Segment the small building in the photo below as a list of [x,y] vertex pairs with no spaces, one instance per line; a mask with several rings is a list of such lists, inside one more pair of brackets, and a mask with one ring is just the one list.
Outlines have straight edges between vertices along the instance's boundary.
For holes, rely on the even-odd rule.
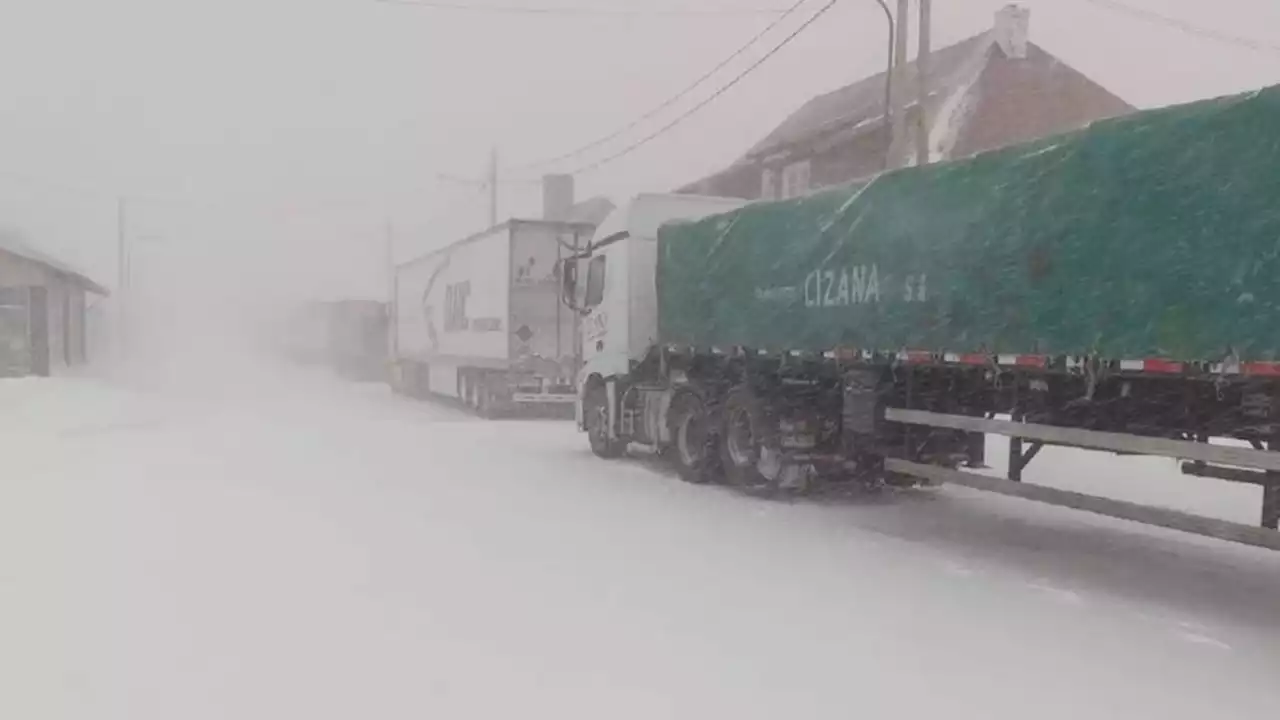
[[35,375],[48,376],[88,361],[87,298],[90,294],[106,297],[108,291],[79,272],[28,244],[17,231],[0,229],[0,377]]
[[[1029,40],[1029,10],[1011,4],[997,12],[992,29],[931,53],[927,107],[929,162],[945,161],[1078,129],[1098,120],[1134,112],[1132,106]],[[885,117],[885,76],[884,72],[810,100],[729,168],[677,190],[683,193],[737,197],[750,200],[796,197],[815,189],[870,177],[884,169],[891,136]],[[917,65],[913,60],[904,68],[901,91],[909,101],[905,118],[909,131],[894,165],[916,164],[913,129],[920,113]]]

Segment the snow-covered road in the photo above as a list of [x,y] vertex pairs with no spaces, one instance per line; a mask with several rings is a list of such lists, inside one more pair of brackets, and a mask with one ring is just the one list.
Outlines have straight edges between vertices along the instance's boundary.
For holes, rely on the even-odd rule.
[[[383,389],[309,376],[218,384],[166,383],[154,372],[134,389],[87,380],[0,381],[0,717],[152,720],[327,718],[983,718],[1234,718],[1270,716],[1280,707],[1280,556],[954,488],[876,499],[768,504],[721,489],[688,486],[643,459],[607,463],[591,456],[567,422],[481,422],[438,407],[393,397]],[[1069,474],[1073,456],[1061,455],[1041,472]]]

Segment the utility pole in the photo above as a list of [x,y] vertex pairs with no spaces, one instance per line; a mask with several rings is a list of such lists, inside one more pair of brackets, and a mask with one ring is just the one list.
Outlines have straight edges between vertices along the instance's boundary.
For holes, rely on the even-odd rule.
[[897,11],[894,70],[894,78],[892,84],[892,92],[894,96],[894,110],[892,120],[892,135],[890,143],[890,167],[897,167],[901,164],[903,144],[906,138],[906,117],[907,98],[905,76],[907,61],[907,46],[909,39],[909,22],[910,0],[898,0]]
[[118,262],[117,275],[117,291],[122,293],[127,281],[127,258],[126,235],[126,199],[120,196],[117,200],[117,258]]
[[396,299],[395,284],[396,272],[394,246],[394,228],[391,221],[387,220],[384,227],[384,252],[385,268],[387,275],[387,295],[389,303],[393,303]]
[[[498,201],[498,189],[501,182],[498,169],[498,151],[496,146],[492,148],[487,169],[483,179],[464,177],[441,173],[437,173],[437,179],[449,182],[477,187],[483,191],[487,188],[489,195],[488,212],[489,228],[498,225],[499,210]],[[520,181],[505,181],[509,183]]]
[[498,223],[498,152],[496,146],[491,151],[488,179],[488,184],[490,193],[489,218],[489,227],[495,227]]
[[919,0],[918,56],[916,62],[919,99],[916,127],[916,165],[927,165],[930,160],[929,138],[930,134],[929,111],[931,36],[931,8],[932,0]]
[[124,350],[126,339],[126,288],[128,280],[127,215],[126,199],[122,196],[117,198],[117,281],[115,306],[118,326],[117,333],[117,340],[120,350]]
[[398,316],[397,308],[398,302],[398,287],[395,260],[394,239],[394,226],[389,218],[385,225],[385,256],[388,278],[387,327],[387,332],[389,349],[392,358],[398,356],[398,340],[396,331],[392,326]]

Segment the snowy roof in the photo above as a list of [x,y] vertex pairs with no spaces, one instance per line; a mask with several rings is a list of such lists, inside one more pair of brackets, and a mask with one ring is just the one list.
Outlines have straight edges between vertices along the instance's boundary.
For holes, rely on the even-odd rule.
[[[884,116],[885,71],[812,99],[785,120],[782,124],[748,152],[744,159],[752,159],[772,153],[792,143],[803,140],[830,129],[852,125],[869,128]],[[987,31],[933,52],[931,60],[933,94],[940,93],[947,97],[967,85],[986,63],[972,61],[976,58],[985,59],[994,43],[992,31]],[[918,95],[918,75],[916,62],[912,60],[905,67],[902,90],[909,103],[915,103]]]
[[598,226],[615,208],[615,204],[606,197],[597,196],[578,203],[571,208],[568,220],[572,222],[583,222]]
[[[932,52],[929,76],[928,127],[929,160],[935,163],[1075,129],[1098,119],[1127,114],[1136,108],[1024,37],[1026,14],[1013,7],[999,12],[994,28]],[[822,184],[842,183],[882,165],[888,133],[884,131],[886,76],[883,72],[810,99],[752,148],[725,169],[681,187],[679,191],[759,199],[763,195],[761,167],[785,164],[804,157],[832,156]],[[915,113],[920,99],[917,63],[910,61],[903,68],[902,88],[907,112]],[[916,164],[914,143],[893,164]]]
[[109,295],[109,291],[70,266],[34,247],[25,241],[19,231],[9,228],[0,228],[0,252],[4,252],[43,266],[57,273],[70,278],[90,291],[103,296]]

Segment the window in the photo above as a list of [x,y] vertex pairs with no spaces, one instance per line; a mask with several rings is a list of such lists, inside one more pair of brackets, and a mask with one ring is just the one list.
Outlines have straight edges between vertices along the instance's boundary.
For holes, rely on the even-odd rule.
[[781,198],[786,199],[796,197],[807,193],[810,188],[810,161],[806,160],[788,165],[783,171],[782,178],[782,187]]
[[589,264],[586,285],[586,293],[584,301],[584,307],[589,308],[595,307],[602,302],[604,293],[606,264],[607,256],[601,255],[592,258]]
[[761,192],[761,199],[770,200],[777,199],[778,188],[777,187],[777,174],[776,170],[766,168],[762,171]]

